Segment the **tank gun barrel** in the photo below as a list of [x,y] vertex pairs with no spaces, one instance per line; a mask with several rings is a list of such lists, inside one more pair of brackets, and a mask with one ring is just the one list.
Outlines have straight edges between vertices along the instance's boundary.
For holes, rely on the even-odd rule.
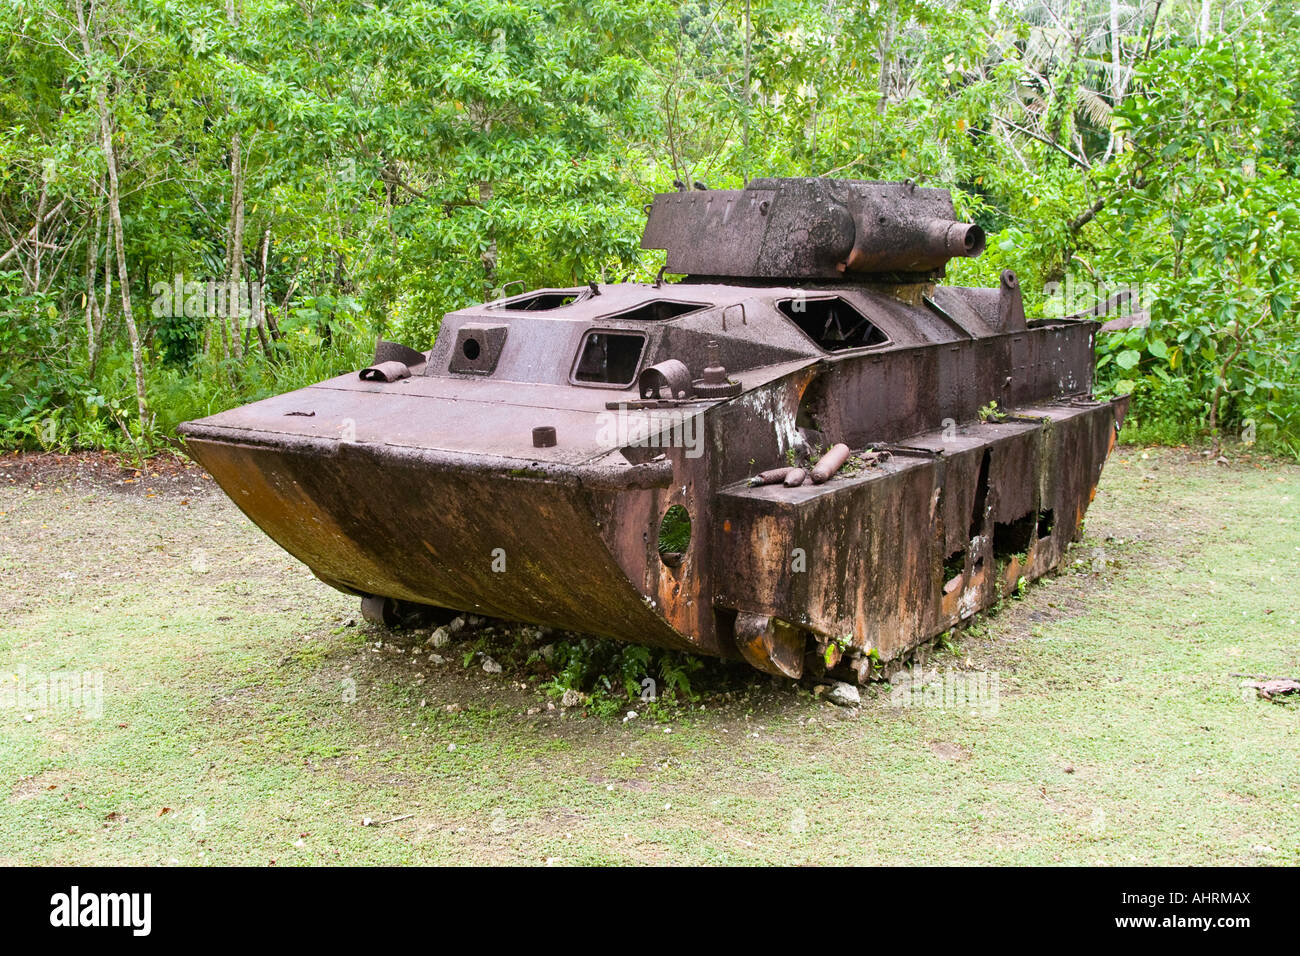
[[985,248],[985,233],[980,225],[939,218],[916,220],[903,219],[880,224],[878,229],[858,233],[853,248],[846,260],[845,271],[854,273],[917,272],[942,269],[951,258],[979,256]]

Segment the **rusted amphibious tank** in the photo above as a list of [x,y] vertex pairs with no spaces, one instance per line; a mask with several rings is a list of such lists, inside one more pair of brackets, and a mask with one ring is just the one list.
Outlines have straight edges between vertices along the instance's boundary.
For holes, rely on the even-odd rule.
[[391,623],[420,608],[470,612],[744,660],[766,672],[798,677],[811,659],[862,680],[1054,566],[1080,528],[1125,407],[1092,399],[1095,320],[1027,320],[1015,274],[1004,272],[996,289],[936,285],[951,257],[979,255],[985,242],[979,226],[956,222],[949,192],[910,184],[770,178],[737,190],[695,190],[655,196],[642,247],[666,250],[666,270],[685,279],[537,290],[447,314],[430,352],[380,342],[373,367],[183,425],[189,449],[251,520],[329,585],[362,597],[367,617]]

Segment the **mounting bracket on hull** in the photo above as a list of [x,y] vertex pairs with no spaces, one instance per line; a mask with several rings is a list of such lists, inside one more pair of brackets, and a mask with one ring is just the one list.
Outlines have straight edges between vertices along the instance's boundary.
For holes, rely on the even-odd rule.
[[404,627],[418,627],[444,624],[456,617],[460,613],[454,610],[388,597],[373,595],[366,595],[362,597],[361,609],[363,618],[371,623],[391,628]]
[[769,674],[797,679],[802,676],[806,637],[802,630],[770,616],[745,612],[739,612],[735,622],[735,643],[743,658],[754,667]]

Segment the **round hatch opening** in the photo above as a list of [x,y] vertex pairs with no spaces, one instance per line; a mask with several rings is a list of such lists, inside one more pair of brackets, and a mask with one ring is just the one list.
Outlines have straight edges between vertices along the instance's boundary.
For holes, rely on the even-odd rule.
[[676,503],[666,510],[660,523],[658,535],[658,553],[663,564],[671,568],[679,567],[682,562],[689,547],[691,538],[691,518],[685,507]]
[[464,355],[469,361],[476,361],[481,353],[481,347],[477,339],[473,338],[466,338],[463,342],[462,347],[462,351]]

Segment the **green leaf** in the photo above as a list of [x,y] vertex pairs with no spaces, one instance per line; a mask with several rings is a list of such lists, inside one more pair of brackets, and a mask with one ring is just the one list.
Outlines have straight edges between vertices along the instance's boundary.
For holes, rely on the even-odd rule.
[[1125,370],[1130,370],[1137,366],[1141,359],[1141,355],[1138,351],[1131,349],[1126,349],[1119,354],[1115,360],[1116,365]]

